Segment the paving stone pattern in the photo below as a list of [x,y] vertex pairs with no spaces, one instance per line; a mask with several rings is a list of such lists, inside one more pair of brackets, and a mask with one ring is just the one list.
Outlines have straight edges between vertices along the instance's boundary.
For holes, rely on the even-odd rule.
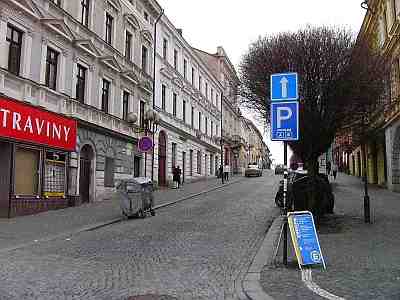
[[[45,238],[49,236],[61,234],[75,231],[92,224],[96,224],[118,219],[122,218],[119,200],[113,197],[112,199],[92,203],[60,210],[49,211],[35,215],[20,217],[9,219],[0,219],[0,249],[13,247]],[[221,181],[214,178],[209,179],[195,182],[196,183],[186,184],[180,189],[165,189],[157,190],[154,196],[156,205],[164,204],[189,195],[198,193],[221,185]],[[231,182],[243,180],[243,177],[238,176],[232,178]]]
[[233,283],[240,273],[246,270],[264,236],[272,215],[276,212],[273,200],[279,178],[269,173],[263,177],[246,180],[223,189],[159,210],[156,217],[131,220],[72,236],[67,239],[59,239],[0,254],[0,299],[127,299],[131,296],[151,294],[156,295],[167,295],[181,299],[230,299],[234,296]]

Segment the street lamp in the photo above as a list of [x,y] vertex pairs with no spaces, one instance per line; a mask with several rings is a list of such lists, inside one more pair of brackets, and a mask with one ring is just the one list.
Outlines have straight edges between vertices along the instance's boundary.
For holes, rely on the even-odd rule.
[[[161,117],[154,109],[150,109],[146,111],[145,116],[145,133],[150,132],[152,135],[152,145],[153,145],[152,149],[152,153],[151,174],[151,178],[153,182],[154,180],[154,159],[155,149],[154,151],[155,145],[154,140],[154,136],[158,129],[158,125],[159,125],[161,121]],[[146,167],[147,159],[147,153],[145,153],[145,165]]]

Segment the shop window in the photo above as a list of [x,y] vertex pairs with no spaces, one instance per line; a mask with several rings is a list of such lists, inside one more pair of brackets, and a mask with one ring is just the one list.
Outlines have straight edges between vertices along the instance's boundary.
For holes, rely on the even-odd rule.
[[104,186],[107,187],[114,187],[114,159],[109,157],[106,157],[105,160],[104,179]]
[[17,147],[15,151],[15,195],[22,195],[31,196],[38,195],[39,187],[40,154],[39,150]]
[[44,178],[43,195],[50,197],[61,197],[65,196],[66,178],[66,154],[47,151],[49,152],[46,152],[44,168]]

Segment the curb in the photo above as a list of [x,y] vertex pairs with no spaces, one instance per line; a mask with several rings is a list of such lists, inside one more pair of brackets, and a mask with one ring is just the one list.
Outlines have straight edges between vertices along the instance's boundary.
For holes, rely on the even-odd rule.
[[[122,217],[115,218],[108,221],[92,224],[82,227],[78,229],[62,233],[51,235],[41,239],[35,240],[31,242],[24,243],[14,246],[8,248],[0,249],[0,253],[3,253],[11,251],[30,246],[43,242],[47,242],[56,239],[66,238],[75,234],[78,234],[87,231],[93,231],[100,228],[110,225],[122,222],[125,219],[121,216]],[[186,196],[171,202],[155,206],[154,208],[155,210],[169,206],[187,200],[191,199],[196,197],[225,187],[233,184],[241,182],[244,178],[241,178],[234,181],[197,193]]]
[[272,264],[274,258],[276,254],[276,247],[279,240],[280,233],[282,226],[284,220],[282,216],[275,217],[275,219],[269,229],[267,235],[266,235],[262,244],[253,260],[251,265],[248,270],[242,282],[242,289],[247,298],[251,300],[273,300],[273,298],[266,293],[263,289],[260,283],[261,276],[261,272],[264,266]]

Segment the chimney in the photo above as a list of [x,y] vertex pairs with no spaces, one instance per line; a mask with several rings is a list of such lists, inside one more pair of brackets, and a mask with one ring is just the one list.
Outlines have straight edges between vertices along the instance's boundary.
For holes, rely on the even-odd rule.
[[181,28],[180,28],[176,30],[178,31],[176,32],[178,32],[180,36],[183,36],[183,32]]

